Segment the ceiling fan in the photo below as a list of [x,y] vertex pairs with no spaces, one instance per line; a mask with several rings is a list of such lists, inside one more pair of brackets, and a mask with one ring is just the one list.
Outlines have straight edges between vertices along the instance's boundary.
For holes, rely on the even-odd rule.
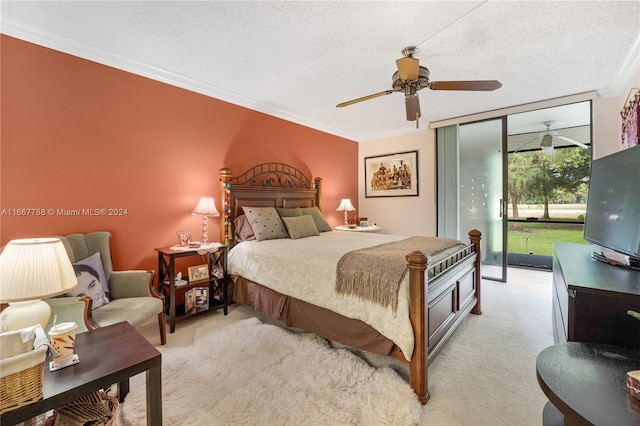
[[583,148],[587,149],[589,147],[585,144],[564,136],[559,135],[557,131],[549,130],[554,121],[546,121],[542,123],[547,127],[545,132],[538,135],[541,140],[540,146],[545,154],[550,155],[554,153],[554,147],[553,142],[554,138],[560,139],[566,141]]
[[343,107],[390,94],[396,92],[403,92],[405,96],[406,117],[408,121],[416,121],[416,129],[418,126],[418,120],[421,116],[419,101],[417,92],[427,87],[432,90],[451,90],[474,91],[492,91],[501,87],[502,85],[498,80],[452,81],[429,81],[430,71],[425,67],[419,65],[419,60],[414,57],[417,51],[417,47],[413,46],[409,46],[402,50],[403,57],[395,61],[398,69],[392,76],[392,89],[380,92],[348,101],[336,105],[336,107]]

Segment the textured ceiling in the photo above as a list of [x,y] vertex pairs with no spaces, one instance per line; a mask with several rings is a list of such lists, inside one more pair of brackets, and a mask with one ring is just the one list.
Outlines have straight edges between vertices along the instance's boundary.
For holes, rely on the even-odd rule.
[[183,1],[149,2],[23,2],[1,1],[1,32],[9,35],[192,90],[337,135],[362,141],[417,131],[414,122],[406,122],[403,95],[396,93],[344,108],[334,108],[337,103],[389,89],[396,60],[405,46],[418,45],[420,64],[430,69],[432,80],[498,79],[504,86],[493,92],[419,91],[422,112],[421,127],[426,129],[428,122],[595,90],[605,95],[621,96],[620,80],[627,81],[630,76],[624,74],[638,64],[640,37],[640,1],[528,1],[322,2]]

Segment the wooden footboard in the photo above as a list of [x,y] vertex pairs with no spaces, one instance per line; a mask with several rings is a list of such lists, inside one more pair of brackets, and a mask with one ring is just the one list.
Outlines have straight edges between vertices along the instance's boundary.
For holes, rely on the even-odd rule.
[[[471,245],[434,265],[429,265],[426,256],[420,252],[413,252],[407,256],[410,278],[410,314],[415,340],[415,345],[410,364],[410,384],[424,405],[428,402],[430,395],[428,384],[428,366],[468,313],[481,314],[480,301],[480,243],[481,233],[475,229],[469,232]],[[404,356],[398,358],[404,360]]]

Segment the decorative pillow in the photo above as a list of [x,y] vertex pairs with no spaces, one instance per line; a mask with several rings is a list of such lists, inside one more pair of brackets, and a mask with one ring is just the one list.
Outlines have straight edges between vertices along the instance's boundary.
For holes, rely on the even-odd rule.
[[250,224],[257,241],[273,239],[288,238],[288,235],[280,217],[274,207],[243,207],[243,210]]
[[320,235],[314,221],[312,216],[308,215],[304,215],[297,217],[283,217],[282,219],[289,235],[289,238],[296,239]]
[[241,215],[234,220],[234,237],[236,242],[255,240],[256,238],[250,223],[245,215]]
[[319,232],[323,232],[332,231],[331,227],[323,216],[321,212],[317,206],[312,207],[304,208],[300,208],[302,215],[311,215],[315,223],[316,227]]
[[109,303],[108,288],[108,284],[103,267],[100,253],[98,252],[80,261],[73,263],[73,267],[78,281],[78,286],[74,289],[63,296],[87,296],[91,297],[93,301],[92,306],[92,310]]
[[302,212],[301,212],[300,208],[276,208],[276,210],[278,214],[281,218],[288,217],[297,217],[302,216]]

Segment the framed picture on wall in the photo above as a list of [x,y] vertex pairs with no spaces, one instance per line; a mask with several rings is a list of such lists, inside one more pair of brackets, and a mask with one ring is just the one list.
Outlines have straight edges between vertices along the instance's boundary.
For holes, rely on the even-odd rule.
[[418,151],[411,151],[377,156],[365,157],[365,197],[418,196]]

